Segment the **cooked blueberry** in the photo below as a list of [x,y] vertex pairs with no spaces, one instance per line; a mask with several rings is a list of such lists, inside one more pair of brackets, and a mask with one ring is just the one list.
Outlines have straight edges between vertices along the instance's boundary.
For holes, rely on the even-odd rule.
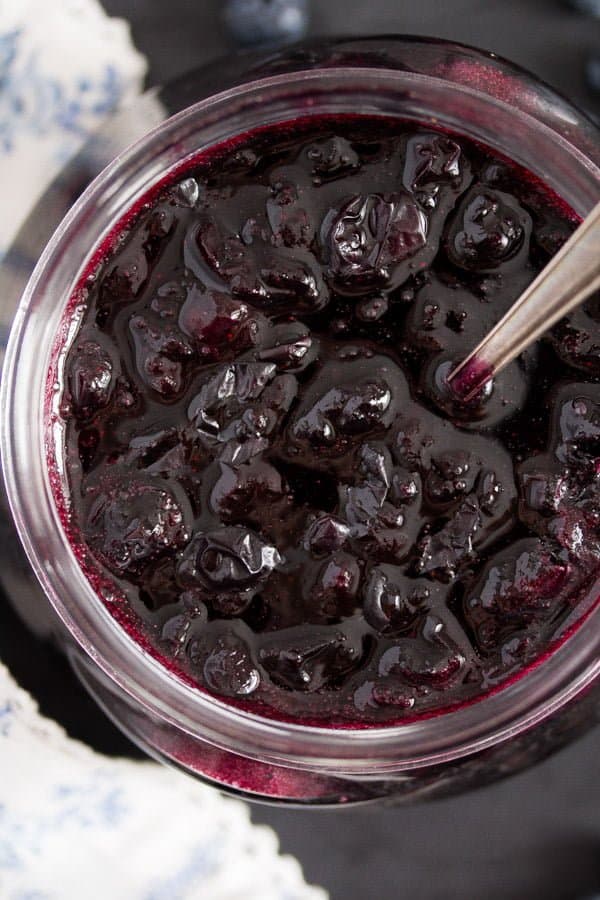
[[276,325],[271,328],[262,341],[256,357],[261,361],[275,364],[280,371],[301,372],[314,362],[319,352],[319,343],[308,327],[299,322],[294,322]]
[[450,223],[445,240],[445,246],[448,257],[452,263],[461,268],[480,273],[493,272],[509,262],[516,263],[527,253],[532,224],[531,218],[515,198],[503,192],[477,185],[468,192]]
[[585,465],[591,457],[598,457],[600,450],[600,386],[587,384],[574,384],[560,390],[555,399],[553,411],[552,439],[551,444],[559,461]]
[[192,585],[196,584],[221,591],[243,589],[254,587],[268,576],[283,561],[278,549],[265,541],[257,533],[243,527],[228,527],[196,534],[183,553],[178,568],[178,576],[183,583]]
[[510,634],[532,621],[548,619],[573,581],[573,569],[569,563],[559,558],[553,549],[539,540],[528,538],[517,541],[505,550],[499,553],[488,563],[474,588],[466,597],[464,605],[465,615],[476,635],[480,646],[485,650],[493,649],[498,640],[498,636]]
[[424,498],[436,517],[462,505],[467,497],[474,496],[479,506],[485,510],[484,520],[492,527],[494,521],[503,528],[516,498],[512,461],[507,452],[495,438],[469,435],[467,440],[464,433],[446,421],[413,405],[407,405],[404,412],[397,417],[394,453],[398,462],[410,471],[417,471],[422,479]]
[[203,291],[194,285],[189,292],[179,314],[179,326],[185,334],[197,341],[216,346],[232,344],[237,340],[249,317],[248,307],[239,301],[235,301],[226,294],[215,291]]
[[[201,220],[195,231],[195,241],[205,264],[229,289],[235,298],[267,311],[284,312],[289,310],[314,312],[323,308],[329,300],[320,272],[311,253],[303,248],[275,248],[265,242],[253,241],[251,247],[247,247],[242,240],[234,235],[226,235],[215,220],[206,218]],[[202,281],[206,281],[206,269],[197,260],[194,250],[188,242],[186,262]]]
[[389,301],[385,295],[376,295],[356,303],[355,314],[358,319],[365,323],[371,323],[379,321],[389,311]]
[[419,575],[426,575],[443,582],[449,582],[456,576],[459,566],[470,560],[473,556],[475,539],[482,528],[482,516],[477,499],[469,497],[461,504],[452,517],[437,531],[426,533],[419,543],[416,570]]
[[144,317],[137,315],[130,318],[129,327],[135,348],[137,372],[144,383],[166,399],[173,397],[180,392],[183,386],[183,360],[192,355],[192,350],[185,338],[170,326],[159,329],[152,326]]
[[259,660],[275,683],[290,690],[312,692],[327,686],[334,686],[336,681],[357,668],[360,664],[363,652],[362,641],[360,637],[338,627],[330,627],[305,625],[296,628],[286,629],[272,635],[265,636],[259,655]]
[[392,194],[371,194],[352,197],[338,212],[329,213],[323,222],[321,239],[325,261],[329,269],[331,281],[337,291],[346,294],[364,293],[371,288],[395,288],[405,281],[411,270],[411,260],[426,244],[428,227],[427,218],[408,192]]
[[208,688],[218,694],[230,697],[245,697],[257,690],[261,681],[260,673],[253,661],[248,644],[239,634],[212,627],[203,626],[199,629],[194,628],[198,635],[192,633],[188,641],[186,652],[194,667],[200,669]]
[[356,559],[348,553],[339,551],[334,553],[326,560],[322,564],[310,591],[312,598],[318,602],[323,609],[332,615],[336,615],[349,601],[353,601],[357,594],[360,580],[360,569]]
[[376,630],[383,633],[401,633],[411,630],[433,601],[433,597],[439,595],[440,588],[422,579],[408,578],[399,567],[388,565],[380,565],[372,568],[363,590],[363,607],[366,620]]
[[312,522],[305,535],[305,544],[312,553],[319,555],[329,554],[342,548],[348,539],[350,532],[349,526],[344,522],[331,515],[322,515]]
[[90,506],[86,523],[86,531],[88,540],[95,551],[110,569],[118,574],[136,570],[140,564],[164,554],[175,552],[189,540],[189,523],[190,519],[189,502],[181,495],[176,496],[167,486],[156,479],[148,482],[129,478],[117,481],[98,492]]
[[133,300],[139,293],[148,278],[149,268],[147,257],[143,247],[134,243],[129,245],[122,251],[112,267],[107,271],[102,283],[102,291],[103,299],[108,302]]
[[431,467],[424,480],[424,487],[427,499],[437,507],[442,509],[448,504],[453,504],[463,496],[471,493],[480,470],[480,465],[473,459],[471,454],[463,449],[456,448],[452,450],[441,450],[431,455]]
[[345,361],[326,363],[304,392],[303,398],[291,426],[291,434],[296,441],[340,453],[345,451],[349,444],[371,433],[383,432],[390,426],[407,390],[405,377],[396,365],[388,358],[374,356],[366,359],[358,358]]
[[420,636],[413,638],[401,638],[396,641],[394,646],[384,652],[379,662],[379,676],[386,677],[392,675],[400,676],[408,683],[420,687],[429,687],[440,690],[455,680],[464,670],[466,661],[465,656],[447,635],[442,621],[431,615],[424,621]]
[[114,361],[114,354],[96,341],[85,340],[77,346],[70,359],[67,383],[72,408],[75,415],[81,419],[89,419],[109,404],[114,390],[118,370]]
[[251,363],[233,363],[216,369],[206,380],[188,407],[188,417],[195,425],[199,433],[210,439],[224,441],[243,436],[244,430],[255,431],[247,437],[260,438],[262,433],[268,433],[270,423],[266,417],[263,423],[257,421],[249,422],[246,415],[246,424],[248,428],[244,429],[243,415],[253,411],[252,402],[260,399],[268,383],[276,376],[276,366],[271,363],[249,362]]
[[280,474],[272,465],[258,458],[235,466],[220,462],[220,474],[212,489],[210,496],[210,506],[224,523],[261,522],[263,518],[268,519],[273,510],[273,505],[283,500],[286,495],[286,490]]
[[289,182],[276,182],[272,189],[272,195],[266,200],[266,212],[275,245],[282,245],[288,247],[308,247],[314,238],[315,228],[307,211],[300,204],[297,188]]
[[306,150],[306,154],[312,166],[312,172],[319,183],[324,180],[328,180],[346,174],[350,171],[360,167],[360,158],[348,140],[339,136],[334,136],[311,144]]
[[600,295],[596,294],[593,298],[558,323],[552,330],[549,337],[556,352],[561,359],[571,366],[596,377],[600,375],[600,336],[599,332],[600,316]]
[[409,137],[406,146],[402,183],[406,189],[415,193],[427,205],[434,205],[440,185],[449,184],[454,187],[459,187],[469,173],[469,167],[458,143],[442,135],[434,133],[422,133]]

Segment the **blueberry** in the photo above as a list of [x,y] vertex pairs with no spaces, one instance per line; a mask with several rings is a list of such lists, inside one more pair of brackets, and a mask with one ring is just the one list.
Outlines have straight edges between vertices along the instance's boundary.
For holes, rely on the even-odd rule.
[[127,236],[122,245],[112,256],[110,266],[106,266],[106,273],[100,283],[101,309],[110,317],[112,305],[130,302],[140,295],[148,280],[152,266],[165,242],[175,225],[175,219],[173,211],[168,204],[159,204],[143,217]]
[[304,625],[281,630],[263,637],[263,643],[259,653],[259,659],[275,684],[288,689],[310,692],[329,686],[359,667],[363,654],[362,638],[348,628]]
[[318,556],[330,554],[342,548],[348,539],[350,532],[350,528],[346,523],[331,515],[322,515],[311,523],[305,535],[304,544],[312,553]]
[[113,571],[119,574],[129,571],[135,571],[147,561],[180,549],[189,539],[189,523],[191,516],[189,504],[182,491],[176,493],[163,482],[156,479],[146,481],[133,479],[129,476],[110,485],[104,485],[91,504],[87,517],[86,532],[90,545],[106,565]]
[[397,430],[394,452],[397,462],[406,470],[420,474],[424,504],[419,514],[424,525],[417,547],[415,566],[418,574],[445,581],[454,577],[460,567],[472,559],[475,552],[503,534],[513,523],[516,494],[512,462],[507,452],[497,440],[480,436],[469,436],[467,443],[464,433],[421,407],[407,404],[395,422]]
[[118,368],[115,362],[116,353],[112,352],[107,346],[101,346],[97,341],[85,340],[77,344],[70,357],[67,381],[72,410],[78,419],[87,419],[92,417],[98,412],[109,405],[114,390]]
[[249,248],[240,237],[226,232],[217,221],[205,213],[191,231],[185,243],[184,252],[186,264],[202,282],[206,282],[206,268],[219,279],[220,284],[228,287],[235,298],[264,310],[275,312],[313,312],[323,308],[329,302],[329,295],[323,282],[320,269],[316,264],[312,253],[303,247],[273,247],[270,242],[255,240]]
[[261,342],[260,348],[256,353],[256,358],[263,362],[274,363],[280,371],[298,372],[304,370],[316,360],[319,352],[319,342],[317,337],[310,332],[310,328],[299,321],[289,322],[272,326]]
[[286,490],[280,474],[271,464],[256,458],[245,463],[234,466],[220,462],[220,474],[211,491],[210,506],[223,523],[259,523],[264,519],[268,519],[273,516],[276,504],[281,502],[286,497]]
[[315,578],[307,589],[306,595],[311,609],[316,610],[330,621],[339,621],[343,616],[351,614],[355,605],[355,600],[359,586],[361,574],[357,560],[351,554],[341,551],[334,553],[320,565]]
[[401,370],[391,359],[381,356],[373,356],[365,359],[358,357],[340,361],[327,362],[305,390],[299,407],[289,429],[294,441],[338,455],[344,453],[352,444],[356,444],[362,437],[375,432],[383,432],[390,426],[407,390],[406,380]]
[[409,684],[441,690],[457,679],[465,668],[466,659],[461,651],[445,633],[443,622],[433,615],[428,617],[423,624],[421,634],[415,638],[401,638],[396,640],[394,646],[384,651],[379,662],[379,675],[383,678],[390,676],[399,676]]
[[528,252],[532,223],[531,218],[514,197],[503,192],[476,184],[465,196],[449,224],[444,243],[449,260],[460,268],[483,274],[492,273],[501,267],[521,265]]
[[169,399],[179,394],[183,386],[183,360],[192,355],[192,348],[183,335],[171,326],[156,327],[140,314],[130,318],[129,329],[134,343],[137,372],[145,385],[155,391],[165,399]]
[[589,15],[600,19],[600,0],[565,0],[566,5],[577,12]]
[[326,216],[322,224],[321,239],[324,260],[328,267],[330,280],[335,290],[343,294],[361,294],[371,289],[399,287],[409,276],[413,259],[426,246],[428,227],[427,218],[407,190],[393,194],[370,194],[353,196],[337,211],[333,211]]
[[415,564],[416,572],[447,583],[455,577],[459,566],[474,557],[474,541],[482,527],[482,516],[477,499],[469,496],[459,507],[451,518],[438,530],[432,533],[426,532],[419,542],[417,560]]
[[312,165],[312,173],[316,183],[330,180],[339,177],[359,168],[360,158],[347,139],[337,136],[312,143],[306,151],[307,156]]
[[600,376],[600,340],[598,336],[598,328],[600,321],[600,294],[596,294],[588,301],[556,325],[552,330],[549,337],[556,354],[566,363],[576,369],[586,372],[595,377]]
[[192,285],[180,310],[178,322],[180,327],[185,334],[199,342],[214,346],[218,346],[235,344],[249,317],[249,311],[246,305],[221,292],[207,290],[203,291]]
[[207,687],[215,693],[229,697],[244,697],[253,693],[259,688],[261,681],[260,672],[253,660],[250,649],[251,636],[240,623],[236,623],[237,631],[227,630],[217,624],[207,626],[203,624],[198,628],[194,623],[190,632],[186,648],[186,654],[193,667],[201,670]]
[[306,210],[298,204],[298,192],[295,186],[288,182],[278,182],[272,189],[272,196],[267,199],[266,204],[267,219],[272,232],[275,245],[282,245],[288,247],[309,247],[314,237],[315,229]]
[[410,137],[406,144],[406,153],[402,176],[402,182],[405,188],[414,193],[421,204],[426,208],[436,208],[441,186],[449,185],[457,191],[463,188],[470,173],[469,165],[463,156],[460,146],[454,141],[442,135],[434,133],[420,133]]
[[456,448],[447,450],[443,449],[431,455],[431,468],[425,477],[424,488],[428,500],[441,510],[448,504],[453,504],[472,491],[480,469],[479,465],[473,460],[470,453],[463,449]]
[[485,567],[476,584],[467,595],[464,602],[464,612],[467,620],[476,635],[479,646],[484,650],[492,650],[499,642],[501,637],[506,637],[515,633],[531,622],[548,620],[563,599],[573,587],[574,573],[572,566],[559,557],[551,545],[535,538],[525,538],[517,541],[493,557]]
[[247,362],[249,363],[234,363],[214,369],[204,380],[199,391],[192,400],[188,408],[188,416],[200,435],[210,440],[223,442],[241,437],[245,431],[247,437],[259,438],[270,430],[274,423],[266,416],[261,423],[255,415],[252,422],[247,415],[257,411],[255,400],[259,409],[266,386],[275,378],[276,366],[272,363]]
[[277,549],[262,538],[254,531],[240,527],[224,527],[213,531],[197,533],[185,550],[178,565],[178,577],[182,584],[192,586],[199,585],[206,588],[221,591],[237,590],[255,587],[260,581],[265,580],[283,560]]
[[371,569],[363,591],[363,609],[365,618],[370,625],[379,632],[396,634],[409,631],[430,606],[432,596],[441,591],[440,587],[432,584],[423,579],[412,579],[406,576],[399,567],[390,565],[379,565]]
[[299,40],[304,36],[308,28],[309,8],[308,0],[226,0],[223,16],[225,22],[235,40],[244,45],[284,42]]
[[147,256],[143,248],[134,244],[125,248],[116,259],[114,265],[108,271],[103,280],[101,288],[103,301],[109,304],[115,301],[120,302],[133,300],[139,294],[149,275],[149,268]]
[[[600,54],[593,54],[586,60],[585,69],[585,74],[587,83],[591,90],[598,94],[600,91]],[[600,2],[596,2],[595,5],[597,8],[595,14],[600,19]]]
[[385,446],[379,446],[363,444],[359,450],[358,461],[359,480],[353,485],[343,485],[339,487],[340,505],[346,519],[351,526],[360,523],[368,523],[378,515],[387,497],[391,482],[391,458],[389,452]]
[[597,385],[581,383],[572,383],[559,391],[554,399],[551,433],[550,448],[558,461],[586,469],[590,461],[600,455],[600,389]]

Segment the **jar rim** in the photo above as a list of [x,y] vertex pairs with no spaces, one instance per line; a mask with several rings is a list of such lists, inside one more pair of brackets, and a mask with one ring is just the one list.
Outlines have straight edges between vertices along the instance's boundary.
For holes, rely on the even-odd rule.
[[[47,377],[39,370],[50,362],[48,353],[35,352],[55,341],[54,323],[60,323],[84,265],[71,266],[70,287],[57,305],[54,289],[61,278],[69,280],[68,252],[94,227],[92,214],[107,205],[105,228],[115,221],[114,198],[121,189],[127,197],[142,196],[149,186],[182,162],[181,149],[188,128],[202,118],[202,129],[238,114],[245,104],[264,111],[269,91],[281,96],[329,96],[359,81],[365,96],[377,95],[380,104],[386,90],[400,92],[406,105],[423,103],[414,88],[424,89],[424,79],[442,94],[451,88],[461,102],[469,101],[500,111],[543,136],[550,130],[555,146],[581,166],[580,188],[592,185],[600,193],[600,160],[591,159],[574,141],[576,128],[554,132],[530,110],[515,109],[499,97],[431,75],[378,67],[334,66],[260,77],[202,100],[167,120],[118,156],[85,191],[58,228],[41,257],[21,300],[9,342],[0,397],[2,454],[6,486],[17,529],[33,567],[49,599],[75,639],[109,677],[153,715],[223,749],[279,765],[352,772],[379,772],[436,764],[485,749],[547,717],[583,690],[600,672],[600,586],[579,624],[557,648],[494,692],[479,697],[458,709],[442,708],[431,715],[391,726],[331,727],[292,723],[241,710],[181,681],[150,655],[115,621],[91,585],[75,557],[56,506],[54,474],[46,467],[47,436],[41,422]],[[494,71],[505,70],[514,80],[522,71],[494,57]],[[24,398],[34,396],[40,416],[25,413]],[[88,238],[88,255],[102,242],[101,234]],[[490,63],[486,54],[466,48],[479,63]],[[61,309],[49,321],[46,313],[52,303]],[[564,121],[565,100],[556,99]],[[579,114],[572,106],[572,121],[577,123]],[[438,42],[443,48],[465,46]],[[152,152],[160,144],[162,154]],[[410,39],[412,47],[421,39]]]

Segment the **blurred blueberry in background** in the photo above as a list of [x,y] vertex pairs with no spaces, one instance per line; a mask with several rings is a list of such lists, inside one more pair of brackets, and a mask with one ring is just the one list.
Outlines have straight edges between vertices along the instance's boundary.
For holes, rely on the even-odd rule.
[[589,87],[596,93],[600,94],[600,52],[596,52],[588,57],[585,67],[586,80]]
[[576,11],[600,18],[600,0],[565,0],[568,6]]
[[307,33],[309,14],[309,0],[226,0],[224,11],[225,24],[236,41],[242,45],[285,43],[301,39]]

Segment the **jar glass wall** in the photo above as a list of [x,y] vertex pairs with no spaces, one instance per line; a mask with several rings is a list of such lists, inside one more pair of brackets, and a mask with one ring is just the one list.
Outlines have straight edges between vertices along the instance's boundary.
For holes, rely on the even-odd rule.
[[[464,707],[396,726],[349,730],[291,724],[243,712],[178,680],[140,647],[115,621],[81,570],[58,512],[54,496],[67,491],[61,464],[64,436],[58,417],[49,432],[45,423],[46,385],[56,335],[65,322],[65,309],[91,254],[142,196],[198,152],[258,127],[309,116],[355,113],[390,116],[454,131],[481,142],[528,168],[559,194],[579,214],[583,216],[600,196],[600,152],[596,130],[577,110],[527,74],[491,56],[464,47],[420,39],[385,39],[300,47],[246,66],[238,62],[223,70],[220,83],[214,68],[198,78],[200,100],[164,123],[116,159],[83,194],[50,241],[26,289],[16,317],[7,356],[2,389],[2,447],[6,485],[15,521],[31,564],[68,632],[66,649],[79,676],[114,720],[151,754],[221,786],[255,797],[301,803],[362,802],[379,798],[410,799],[460,790],[524,767],[592,724],[597,716],[600,663],[600,612],[596,590],[578,609],[580,619],[558,649],[503,688]],[[60,465],[48,467],[48,455]]]

